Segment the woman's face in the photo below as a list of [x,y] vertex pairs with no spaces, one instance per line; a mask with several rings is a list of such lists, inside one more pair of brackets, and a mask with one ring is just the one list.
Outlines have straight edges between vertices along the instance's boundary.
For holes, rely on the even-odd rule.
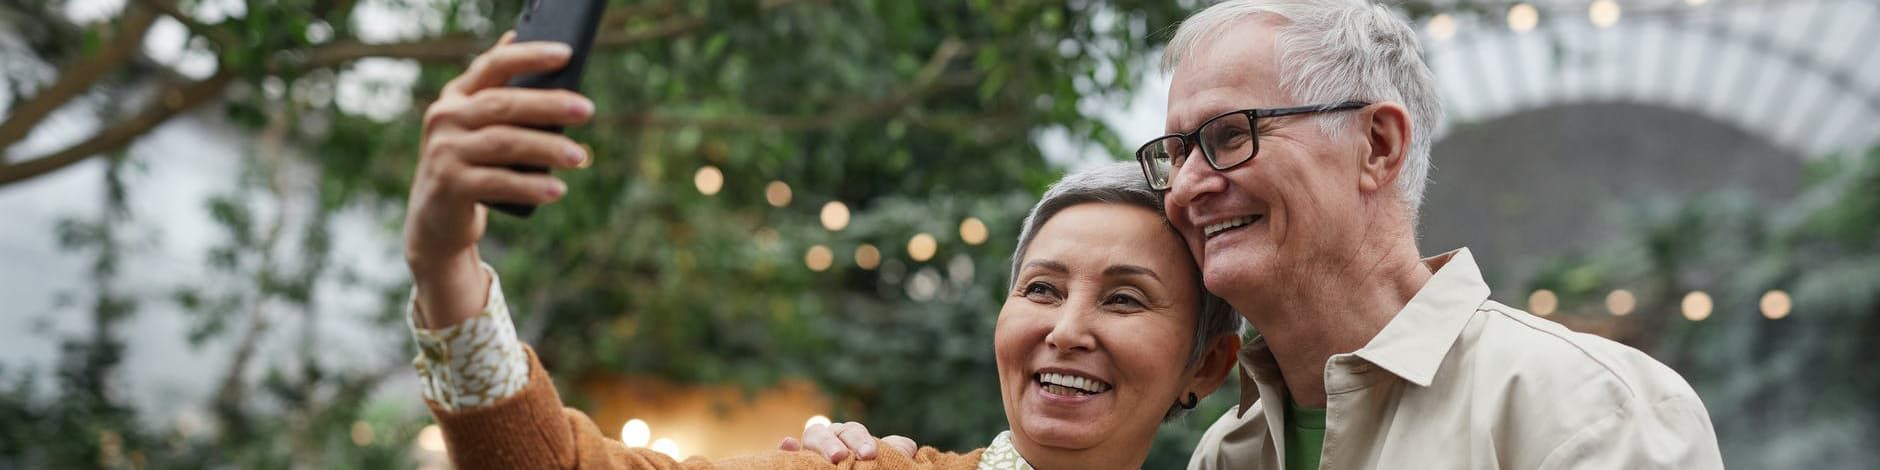
[[1066,208],[1047,221],[1031,243],[996,323],[995,346],[1003,403],[1019,451],[1034,462],[1058,456],[1103,456],[1113,467],[1145,459],[1152,438],[1169,407],[1191,390],[1191,373],[1184,371],[1198,315],[1200,288],[1192,259],[1183,242],[1157,214],[1147,209],[1123,204],[1087,203]]

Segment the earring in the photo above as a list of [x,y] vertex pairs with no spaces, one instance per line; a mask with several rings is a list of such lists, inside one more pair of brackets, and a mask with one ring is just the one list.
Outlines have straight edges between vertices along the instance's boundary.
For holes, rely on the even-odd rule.
[[1198,398],[1196,394],[1192,392],[1187,394],[1186,401],[1178,400],[1177,404],[1182,408],[1186,410],[1193,410],[1198,404]]

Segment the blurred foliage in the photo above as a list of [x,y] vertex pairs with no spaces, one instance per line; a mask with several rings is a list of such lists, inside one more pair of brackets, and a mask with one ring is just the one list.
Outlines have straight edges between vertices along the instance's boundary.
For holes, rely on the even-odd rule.
[[[1880,148],[1861,155],[1820,159],[1811,164],[1806,190],[1791,202],[1769,207],[1743,192],[1726,191],[1685,201],[1650,200],[1617,209],[1615,220],[1625,227],[1623,236],[1594,250],[1554,261],[1531,287],[1559,292],[1562,311],[1554,317],[1564,322],[1621,322],[1614,336],[1644,350],[1681,372],[1707,402],[1728,466],[1754,468],[1864,468],[1880,460],[1880,452],[1870,444],[1880,437],[1880,373],[1866,361],[1880,353],[1880,286]],[[1601,307],[1605,294],[1621,287],[1637,294],[1639,310],[1616,321]],[[1682,312],[1683,298],[1692,291],[1704,291],[1713,299],[1714,311],[1699,321],[1688,321]],[[1761,298],[1774,289],[1788,293],[1793,310],[1781,319],[1766,319]]]
[[[684,382],[737,383],[756,389],[785,376],[811,377],[838,399],[834,415],[949,449],[978,448],[1005,427],[989,345],[1020,216],[1058,170],[1045,162],[1035,141],[1042,132],[1062,132],[1111,156],[1128,153],[1109,128],[1084,112],[1093,101],[1124,97],[1186,6],[1177,2],[821,1],[615,2],[616,29],[646,36],[601,47],[589,64],[584,91],[599,104],[596,123],[569,131],[598,155],[594,168],[560,174],[571,183],[570,197],[526,220],[495,216],[483,254],[500,271],[520,328],[561,381],[601,374],[650,374]],[[234,191],[205,200],[204,211],[223,229],[202,263],[211,274],[147,299],[116,292],[111,264],[125,245],[108,230],[133,230],[122,217],[74,222],[67,228],[69,249],[99,259],[94,275],[96,334],[68,341],[55,388],[33,383],[29,371],[6,370],[0,400],[0,466],[53,467],[123,466],[376,467],[408,465],[411,438],[422,423],[366,398],[386,376],[409,373],[410,344],[385,344],[384,367],[353,371],[322,362],[314,323],[323,312],[321,289],[385,299],[380,312],[338,312],[400,330],[403,285],[371,285],[332,265],[334,214],[350,211],[373,214],[394,237],[417,147],[418,116],[442,83],[460,71],[464,60],[380,54],[420,68],[405,111],[383,116],[347,107],[335,97],[357,62],[320,66],[320,51],[358,43],[365,7],[347,0],[222,3],[223,17],[186,21],[188,50],[206,51],[233,81],[219,103],[225,117],[257,135]],[[188,342],[230,350],[230,363],[202,421],[139,415],[124,395],[100,384],[117,379],[124,342],[115,329],[142,302],[168,302],[187,312]],[[388,1],[363,3],[419,19],[428,38],[467,38],[486,45],[511,21],[520,1]],[[33,61],[56,64],[96,52],[107,28],[14,18]],[[1151,466],[1180,465],[1208,418],[1190,418],[1160,443]],[[145,78],[174,74],[163,65],[140,60],[100,82],[100,92],[131,92]],[[264,358],[256,343],[284,337],[267,330],[304,329],[283,360]],[[9,13],[56,19],[66,1],[12,2]],[[823,229],[818,214],[831,201],[844,203],[854,214],[845,229]],[[984,244],[965,244],[958,229],[967,216],[982,219],[991,231]],[[906,246],[917,232],[939,241],[932,259],[914,261]],[[723,173],[722,191],[703,195],[692,179],[706,165]],[[815,244],[835,252],[834,267],[813,273],[803,256]],[[789,184],[792,198],[783,208],[767,205],[763,190],[771,180]],[[883,262],[875,270],[858,267],[852,254],[862,243],[878,247]],[[132,0],[128,7],[171,6],[182,13],[203,11],[203,3]],[[29,97],[31,75],[9,66],[7,85]],[[352,441],[357,422],[376,430],[364,446]],[[108,99],[95,110],[102,117],[126,111]]]

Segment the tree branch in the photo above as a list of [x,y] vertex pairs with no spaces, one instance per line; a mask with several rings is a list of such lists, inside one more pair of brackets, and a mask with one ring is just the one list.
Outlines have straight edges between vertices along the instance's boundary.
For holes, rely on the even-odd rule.
[[[119,21],[119,27],[109,41],[101,46],[96,54],[76,59],[61,67],[56,80],[30,98],[17,104],[4,122],[0,122],[0,150],[10,148],[21,141],[45,118],[62,106],[92,87],[111,72],[135,57],[138,47],[157,15],[152,9],[128,5]],[[0,154],[0,162],[5,161],[4,154]]]
[[48,155],[16,163],[0,165],[0,187],[63,168],[93,156],[107,152],[127,144],[176,115],[219,96],[235,75],[224,69],[206,80],[168,87],[159,93],[157,99],[140,112],[96,134],[84,141]]

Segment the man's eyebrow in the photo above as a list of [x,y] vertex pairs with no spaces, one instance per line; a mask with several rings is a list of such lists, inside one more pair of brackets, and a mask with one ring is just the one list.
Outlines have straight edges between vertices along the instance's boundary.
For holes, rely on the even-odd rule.
[[1040,259],[1027,262],[1020,271],[1032,268],[1037,268],[1062,273],[1068,273],[1069,269],[1064,263],[1053,260],[1045,259]]
[[1129,264],[1119,264],[1110,266],[1104,270],[1103,274],[1110,277],[1119,276],[1145,276],[1160,282],[1162,278],[1153,270],[1142,266]]

